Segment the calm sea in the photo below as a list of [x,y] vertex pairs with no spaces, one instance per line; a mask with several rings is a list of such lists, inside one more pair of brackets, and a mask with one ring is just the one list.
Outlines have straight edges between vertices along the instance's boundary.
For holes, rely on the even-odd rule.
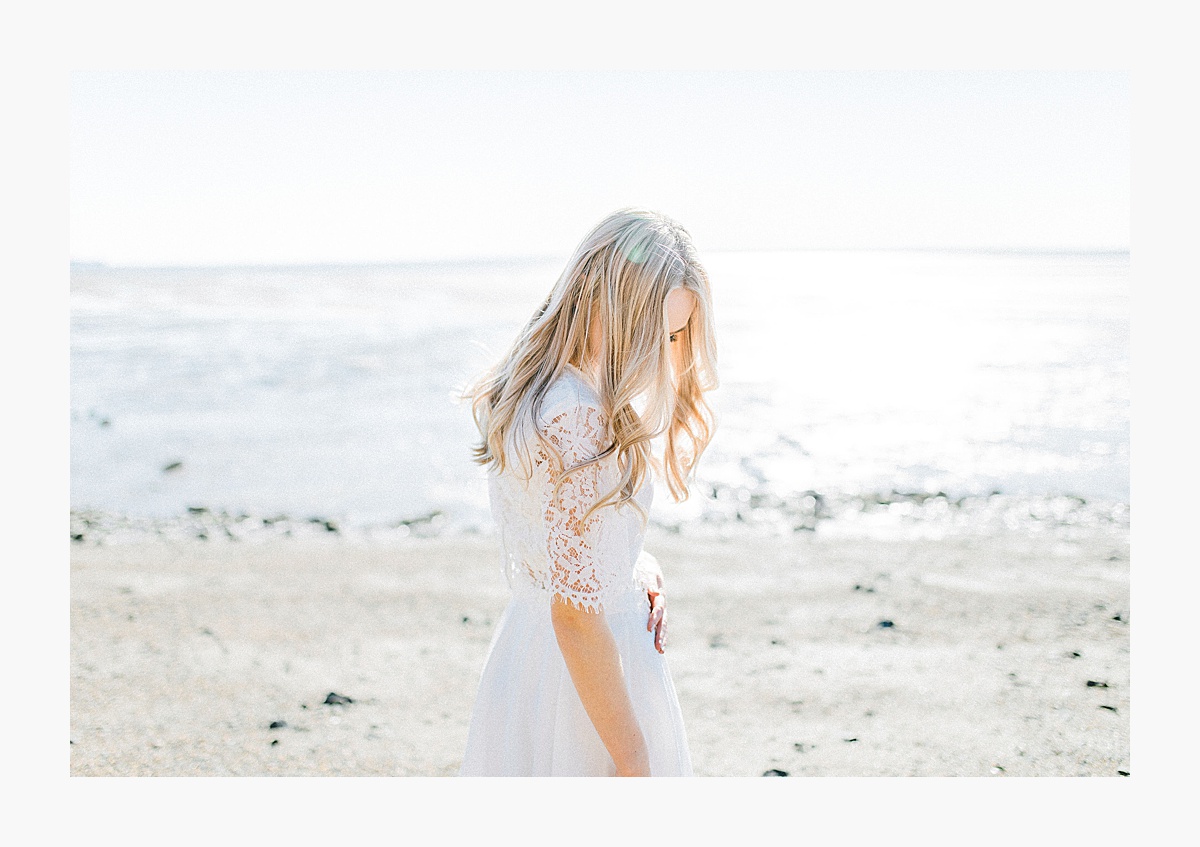
[[[917,533],[983,521],[1129,525],[1129,255],[900,252],[712,253],[706,260],[714,286],[722,387],[711,396],[722,423],[685,505],[671,505],[660,487],[654,520],[672,528],[855,531],[890,527]],[[75,265],[71,277],[71,509],[154,520],[224,511],[245,521],[316,518],[344,527],[432,528],[441,533],[489,528],[484,478],[467,453],[477,434],[456,391],[504,349],[554,283],[563,259],[420,265],[137,269]]]

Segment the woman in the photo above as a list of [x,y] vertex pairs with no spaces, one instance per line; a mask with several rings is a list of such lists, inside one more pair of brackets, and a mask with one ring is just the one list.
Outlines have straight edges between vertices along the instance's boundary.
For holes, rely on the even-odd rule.
[[664,215],[628,208],[606,217],[580,244],[552,291],[506,355],[468,394],[482,439],[474,459],[489,468],[489,495],[500,534],[512,597],[493,635],[472,716],[461,775],[692,775],[681,711],[664,657],[665,609],[658,563],[641,549],[653,491],[652,471],[664,479],[676,501],[687,498],[686,480],[712,436],[712,417],[702,393],[717,387],[709,282],[687,231]]

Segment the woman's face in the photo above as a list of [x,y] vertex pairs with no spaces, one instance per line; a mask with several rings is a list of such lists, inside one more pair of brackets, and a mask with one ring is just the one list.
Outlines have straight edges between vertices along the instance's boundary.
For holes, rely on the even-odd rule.
[[682,356],[683,345],[678,343],[686,329],[688,323],[697,305],[697,298],[691,291],[681,288],[675,288],[668,293],[666,300],[666,308],[671,345],[670,349],[672,365],[678,373],[683,367]]

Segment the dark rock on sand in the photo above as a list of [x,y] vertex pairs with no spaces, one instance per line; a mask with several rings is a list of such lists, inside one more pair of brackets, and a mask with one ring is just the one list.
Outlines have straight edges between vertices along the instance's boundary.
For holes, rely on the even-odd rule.
[[287,727],[287,722],[282,720],[272,721],[268,728],[272,729],[278,729]]
[[184,462],[178,461],[171,462],[163,466],[162,471],[164,473],[172,472],[181,469]]
[[350,698],[330,691],[323,703],[329,705],[346,705],[355,702]]
[[893,621],[889,620],[880,620],[877,625],[880,628],[890,628],[894,627]]
[[403,518],[398,520],[392,525],[394,528],[407,527],[411,529],[415,529],[427,526],[432,528],[434,525],[443,514],[441,510],[433,510],[426,514],[411,518]]
[[772,768],[764,772],[761,776],[768,777],[786,777],[789,775],[788,772],[781,770]]
[[1086,682],[1087,687],[1108,688],[1108,683],[1100,681],[1089,680]]

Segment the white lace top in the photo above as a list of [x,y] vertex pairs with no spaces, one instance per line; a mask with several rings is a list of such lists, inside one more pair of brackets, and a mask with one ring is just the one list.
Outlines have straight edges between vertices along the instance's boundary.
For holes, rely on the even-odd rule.
[[[619,508],[609,505],[593,513],[585,523],[581,520],[587,509],[617,484],[616,453],[572,473],[572,468],[600,454],[608,445],[607,425],[598,396],[581,373],[571,365],[545,394],[538,423],[544,436],[562,454],[562,468],[539,443],[532,446],[533,476],[524,480],[521,462],[510,462],[504,473],[490,472],[489,491],[492,513],[500,534],[506,575],[513,590],[537,590],[591,612],[622,606],[655,586],[659,568],[653,557],[641,550],[645,534],[640,513],[629,505]],[[653,496],[653,484],[649,476],[634,498],[648,515]],[[553,489],[565,472],[565,479],[556,496]]]

